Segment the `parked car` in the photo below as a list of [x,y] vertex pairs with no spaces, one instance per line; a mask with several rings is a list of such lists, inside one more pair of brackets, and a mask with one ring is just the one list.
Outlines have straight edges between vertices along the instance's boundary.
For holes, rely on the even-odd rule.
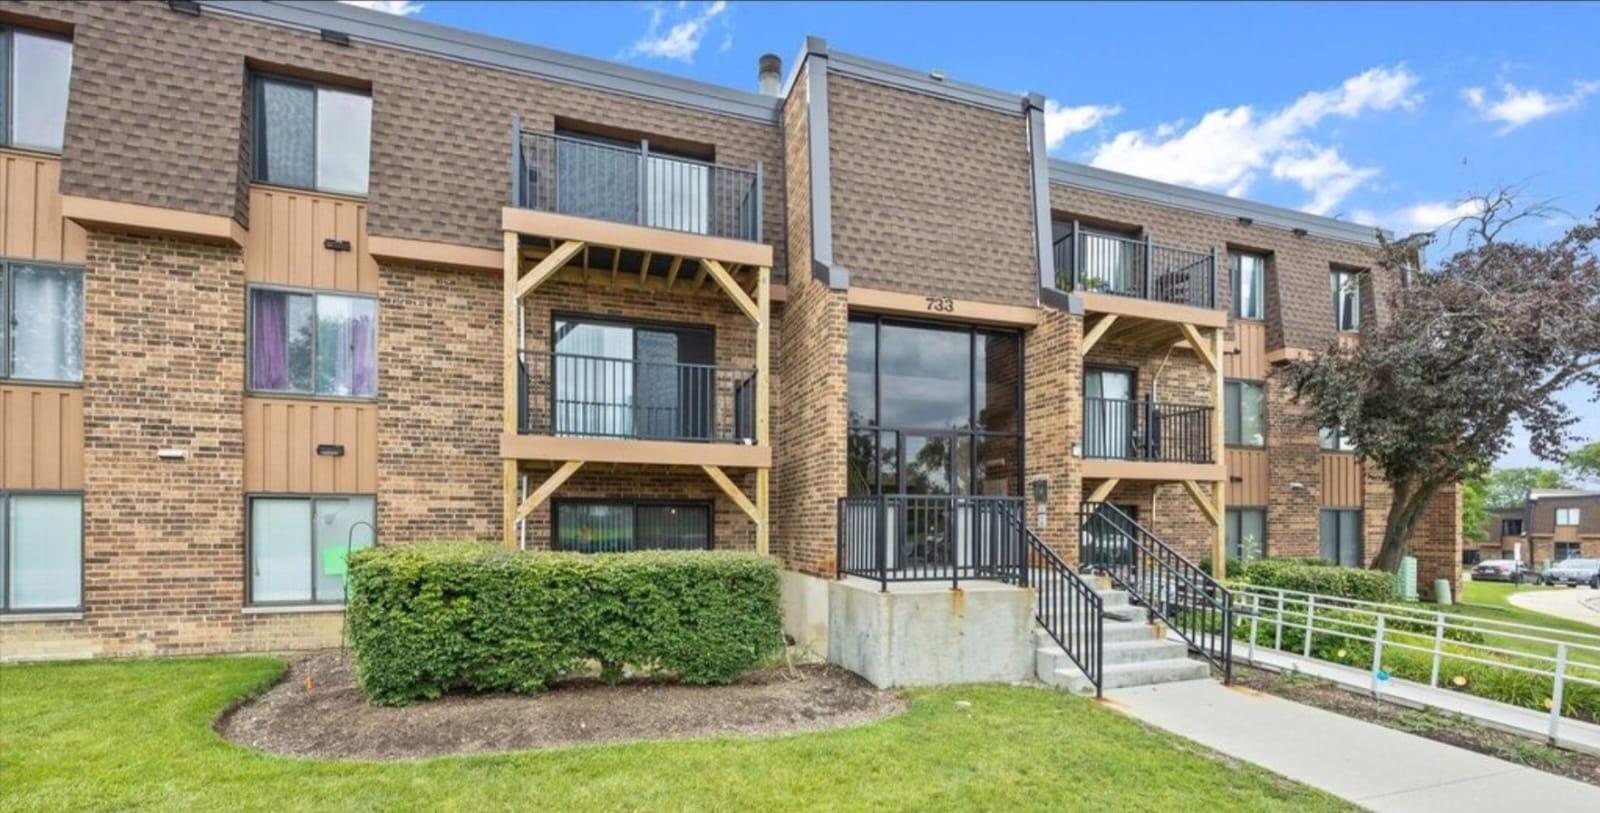
[[1504,559],[1482,561],[1471,569],[1471,580],[1483,582],[1495,581],[1522,584],[1536,584],[1540,582],[1540,575],[1530,566],[1525,563]]
[[1586,585],[1600,590],[1600,559],[1569,558],[1551,565],[1544,575],[1544,583],[1548,585],[1566,585],[1572,587]]

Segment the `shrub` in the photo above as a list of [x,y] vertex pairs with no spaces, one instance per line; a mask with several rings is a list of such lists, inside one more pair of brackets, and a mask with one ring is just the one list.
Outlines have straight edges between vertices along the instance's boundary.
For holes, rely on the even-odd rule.
[[360,687],[371,701],[395,706],[457,690],[536,693],[552,682],[598,663],[604,679],[617,680],[625,667],[676,674],[683,682],[703,684],[727,683],[776,654],[782,646],[778,571],[773,560],[751,554],[697,551],[585,555],[508,551],[483,542],[437,542],[368,549],[351,555],[347,619]]
[[1268,559],[1246,564],[1239,573],[1239,580],[1255,587],[1277,588],[1351,599],[1381,602],[1392,600],[1393,575],[1387,572],[1332,566],[1317,559],[1314,564],[1303,560]]

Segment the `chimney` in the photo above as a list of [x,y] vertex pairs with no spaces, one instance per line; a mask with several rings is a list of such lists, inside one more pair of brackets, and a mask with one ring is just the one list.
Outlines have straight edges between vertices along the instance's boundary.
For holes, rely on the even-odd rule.
[[774,54],[768,53],[760,57],[758,64],[758,70],[759,92],[763,95],[774,97],[779,95],[781,86],[782,64],[781,58]]

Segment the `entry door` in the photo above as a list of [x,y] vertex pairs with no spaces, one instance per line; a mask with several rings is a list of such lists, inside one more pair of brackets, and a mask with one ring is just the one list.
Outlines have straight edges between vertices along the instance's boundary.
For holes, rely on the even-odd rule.
[[1131,459],[1133,450],[1132,442],[1135,425],[1134,379],[1132,371],[1110,368],[1087,367],[1084,374],[1084,457]]

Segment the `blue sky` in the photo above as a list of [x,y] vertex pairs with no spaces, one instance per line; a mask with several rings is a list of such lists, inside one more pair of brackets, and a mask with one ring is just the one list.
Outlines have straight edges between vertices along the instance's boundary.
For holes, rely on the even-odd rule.
[[[1042,92],[1048,98],[1051,150],[1055,156],[1389,228],[1403,235],[1449,222],[1464,196],[1514,184],[1527,201],[1547,201],[1581,218],[1600,203],[1600,4],[966,4],[673,2],[669,3],[491,3],[400,0],[373,4],[436,22],[735,87],[754,89],[756,60],[767,51],[791,61],[806,34],[822,35],[832,47],[911,67],[944,70],[949,77],[1005,90]],[[1600,408],[1586,392],[1568,391],[1562,398],[1584,419],[1576,430],[1584,441],[1600,439]],[[1558,217],[1519,229],[1521,239],[1542,240],[1558,234],[1571,218]],[[1519,466],[1535,462],[1520,435],[1501,463]],[[1450,249],[1444,238],[1433,253]]]

